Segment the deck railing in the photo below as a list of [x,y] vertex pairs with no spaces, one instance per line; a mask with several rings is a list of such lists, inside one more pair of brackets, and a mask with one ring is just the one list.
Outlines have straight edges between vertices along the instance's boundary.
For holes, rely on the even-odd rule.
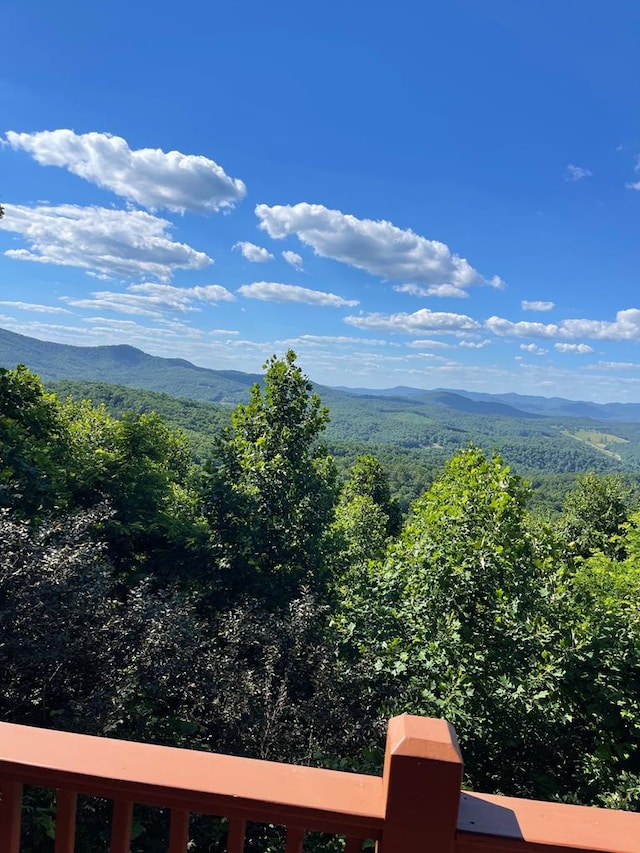
[[301,853],[305,832],[316,830],[346,837],[346,853],[357,853],[368,838],[376,842],[379,853],[512,853],[523,850],[539,853],[640,853],[640,814],[517,799],[461,791],[462,760],[454,731],[446,722],[404,715],[390,720],[383,777],[377,777],[52,731],[0,722],[0,853],[20,853],[22,785],[28,784],[57,790],[55,853],[70,853],[74,850],[76,803],[78,794],[113,800],[110,853],[129,853],[132,813],[134,803],[170,809],[169,853],[186,853],[191,812],[228,818],[227,853],[240,853],[244,848],[247,821],[286,826],[286,853]]

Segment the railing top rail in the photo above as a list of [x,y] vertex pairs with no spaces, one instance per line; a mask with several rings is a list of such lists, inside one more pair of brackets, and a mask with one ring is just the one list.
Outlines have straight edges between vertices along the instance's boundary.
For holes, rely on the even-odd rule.
[[184,808],[191,811],[252,820],[303,826],[308,829],[375,838],[379,837],[384,815],[382,780],[376,777],[169,747],[68,733],[0,722],[0,778],[48,787],[67,788],[80,793],[165,807]]
[[545,802],[469,792],[461,794],[457,828],[456,853],[477,853],[481,850],[503,853],[581,853],[585,851],[601,853],[640,853],[640,814],[615,810]]

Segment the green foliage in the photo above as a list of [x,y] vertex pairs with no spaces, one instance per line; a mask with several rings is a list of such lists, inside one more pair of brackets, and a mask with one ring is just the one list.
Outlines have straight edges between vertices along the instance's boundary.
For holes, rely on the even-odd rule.
[[264,391],[257,383],[252,389],[250,403],[238,405],[232,416],[232,426],[223,431],[203,482],[202,496],[217,544],[220,564],[227,574],[220,580],[230,594],[247,593],[275,599],[281,603],[293,597],[304,584],[321,593],[329,583],[333,545],[330,527],[336,495],[336,476],[333,461],[319,438],[328,421],[328,411],[312,391],[312,385],[295,363],[295,354],[290,350],[283,359],[271,358],[265,365]]
[[20,364],[15,370],[0,369],[0,506],[19,508],[23,515],[28,516],[50,509],[67,501],[65,428],[54,396],[45,393],[40,381]]
[[[499,457],[467,443],[472,424],[481,422],[470,402],[453,420],[444,402],[427,416],[421,400],[361,400],[369,414],[351,421],[359,441],[336,442],[337,466],[322,441],[329,424],[328,413],[291,353],[267,361],[265,379],[233,413],[93,386],[104,406],[80,398],[62,403],[24,368],[0,372],[0,583],[0,710],[5,720],[378,773],[385,716],[406,711],[449,718],[460,735],[471,784],[484,790],[629,808],[640,807],[640,575],[640,516],[631,514],[626,485],[616,476],[586,475],[565,499],[573,474],[537,475],[543,512],[530,512],[531,489]],[[598,451],[554,429],[545,419],[521,421],[494,411],[495,446],[509,446],[519,422],[514,454],[523,465],[551,453],[550,467],[578,470]],[[31,850],[43,850],[50,805],[32,800]],[[149,816],[138,822],[140,852],[156,849],[165,829]],[[381,438],[375,418],[397,424],[392,443],[362,444],[365,434]],[[176,423],[208,430],[198,444],[173,427]],[[213,447],[205,469],[198,463],[205,447]],[[400,512],[419,494],[404,525]],[[268,842],[258,836],[250,843],[258,850]],[[193,841],[205,848],[197,823]],[[346,396],[331,392],[339,410]],[[120,360],[139,358],[126,347]],[[87,851],[98,835],[80,841]],[[152,411],[156,402],[168,420]]]
[[564,538],[573,554],[583,558],[598,551],[613,555],[619,552],[620,536],[629,511],[627,503],[630,491],[620,476],[597,477],[592,471],[579,478],[573,491],[568,494],[565,500],[561,522]]

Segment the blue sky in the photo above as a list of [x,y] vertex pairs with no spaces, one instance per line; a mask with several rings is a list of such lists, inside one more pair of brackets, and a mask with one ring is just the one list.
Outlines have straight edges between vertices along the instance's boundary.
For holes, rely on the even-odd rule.
[[0,326],[43,339],[82,345],[129,343],[153,354],[186,358],[202,366],[258,372],[268,355],[293,347],[310,377],[326,385],[444,387],[601,400],[640,401],[640,6],[637,2],[576,0],[448,0],[444,2],[277,2],[178,3],[114,0],[107,4],[10,0],[3,4],[3,62],[0,71],[0,196],[7,210],[0,226]]

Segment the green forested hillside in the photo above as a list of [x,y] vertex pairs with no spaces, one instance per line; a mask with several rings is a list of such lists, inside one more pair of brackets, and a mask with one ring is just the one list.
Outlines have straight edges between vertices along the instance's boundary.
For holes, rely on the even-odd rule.
[[[471,441],[490,452],[495,449],[520,473],[577,473],[589,471],[637,473],[640,469],[640,423],[611,421],[625,413],[638,416],[633,404],[611,404],[607,406],[518,395],[484,395],[468,392],[428,391],[400,388],[387,392],[351,392],[314,386],[331,410],[331,420],[325,436],[331,444],[385,447],[387,452],[414,459],[416,450],[423,463],[431,468]],[[73,381],[81,384],[50,385],[61,392],[105,402],[112,412],[157,410],[173,424],[187,430],[193,446],[204,452],[212,426],[224,420],[224,413],[193,402],[218,402],[226,406],[248,399],[250,386],[261,377],[233,371],[215,371],[199,368],[183,360],[152,357],[130,347],[103,347],[81,348],[49,343],[0,330],[0,364],[11,368],[22,362],[48,382]],[[164,394],[191,401],[184,403],[128,393],[122,387],[111,392],[103,383]],[[586,418],[584,412],[599,412],[606,421]],[[556,416],[572,410],[580,417]]]
[[[587,473],[574,481],[554,519],[530,512],[532,490],[498,455],[468,444],[442,459],[384,444],[380,459],[369,450],[352,459],[354,444],[337,445],[338,458],[324,445],[330,414],[290,354],[268,362],[264,382],[233,410],[222,429],[209,420],[210,446],[195,458],[185,437],[154,412],[132,413],[130,404],[163,405],[179,419],[174,400],[102,388],[117,416],[101,406],[50,395],[27,369],[0,370],[0,667],[4,679],[0,702],[3,720],[292,761],[377,771],[383,752],[384,718],[403,712],[445,717],[456,726],[465,756],[468,785],[488,791],[636,809],[640,804],[640,588],[640,522],[627,487],[618,475]],[[30,793],[25,851],[50,851],[48,803]],[[404,514],[388,473],[429,484]],[[159,820],[149,815],[140,822],[137,849],[150,853],[158,846]],[[82,853],[95,849],[100,830],[91,806],[83,815]],[[217,850],[225,835],[205,837],[196,822],[193,839],[206,850]],[[257,828],[251,845],[267,849]]]

